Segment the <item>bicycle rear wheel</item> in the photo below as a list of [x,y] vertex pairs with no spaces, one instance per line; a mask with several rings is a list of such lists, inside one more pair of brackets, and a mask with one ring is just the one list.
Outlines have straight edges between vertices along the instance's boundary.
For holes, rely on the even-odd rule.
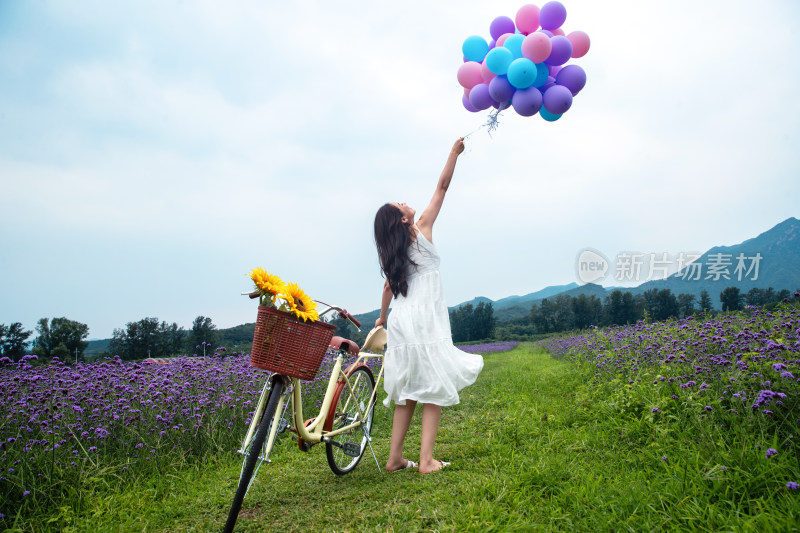
[[277,408],[282,396],[283,380],[277,377],[273,382],[268,401],[257,431],[250,446],[241,474],[239,482],[224,529],[224,533],[232,533],[244,498],[246,494],[257,463],[272,422]]
[[333,408],[329,414],[325,430],[332,431],[355,424],[354,427],[330,437],[326,444],[326,455],[331,470],[338,475],[345,475],[354,469],[360,461],[368,444],[374,413],[374,401],[370,402],[376,382],[371,371],[367,366],[359,366],[347,372],[347,382],[343,382],[336,390],[332,404]]

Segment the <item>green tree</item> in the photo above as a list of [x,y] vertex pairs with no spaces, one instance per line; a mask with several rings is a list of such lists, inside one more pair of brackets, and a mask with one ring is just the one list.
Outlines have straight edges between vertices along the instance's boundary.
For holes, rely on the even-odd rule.
[[[62,317],[54,318],[50,321],[46,318],[39,319],[36,329],[39,335],[33,342],[33,353],[48,358],[56,356],[65,359],[76,357],[82,360],[83,354],[89,343],[85,340],[89,333],[88,325]],[[59,347],[58,353],[52,353]]]
[[672,293],[670,289],[651,289],[643,293],[645,304],[645,310],[650,318],[657,321],[663,321],[674,316],[678,316],[679,312],[679,305],[677,299]]
[[192,328],[188,335],[188,342],[187,346],[190,353],[194,353],[198,355],[202,354],[202,348],[204,342],[207,347],[207,352],[213,346],[217,346],[218,336],[216,325],[214,325],[211,318],[199,316],[194,319]]
[[762,307],[768,303],[767,296],[767,291],[763,289],[757,288],[752,288],[743,296],[744,304],[751,306]]
[[571,296],[564,294],[559,294],[553,299],[554,309],[554,318],[553,323],[554,331],[566,331],[574,328],[575,326],[574,314],[572,302],[573,298]]
[[491,302],[480,302],[476,307],[471,304],[466,304],[450,311],[450,321],[452,338],[454,342],[465,342],[491,338],[495,325],[495,321],[493,313],[493,307]]
[[186,331],[175,323],[169,324],[164,321],[159,326],[157,332],[157,345],[158,353],[163,356],[168,355],[176,355],[181,353],[185,347]]
[[490,302],[480,302],[475,308],[471,323],[470,340],[479,340],[492,338],[496,323],[493,312],[493,304]]
[[593,325],[600,325],[602,321],[603,309],[601,300],[594,295],[588,297],[583,293],[572,299],[574,322],[575,327],[579,329],[583,329]]
[[158,336],[159,323],[158,318],[148,317],[135,322],[127,323],[125,329],[114,329],[112,339],[109,345],[109,351],[124,360],[135,360],[159,355]]
[[740,293],[740,289],[737,287],[726,287],[720,294],[720,300],[722,304],[722,308],[723,312],[730,311],[737,311],[742,309],[742,299]]
[[700,298],[699,307],[701,311],[706,312],[711,312],[713,309],[713,302],[709,294],[706,290],[702,290],[700,294]]
[[115,329],[109,347],[110,352],[119,356],[124,360],[130,360],[143,359],[149,357],[161,357],[175,355],[181,353],[185,344],[186,331],[175,323],[169,324],[164,321],[159,323],[158,318],[148,317],[135,322],[126,323],[126,329]]
[[680,293],[677,298],[679,310],[679,315],[682,319],[693,315],[695,311],[694,303],[696,298],[694,294]]
[[19,360],[26,353],[28,343],[27,339],[32,335],[32,331],[28,331],[24,330],[23,325],[19,322],[15,322],[7,326],[0,324],[0,354],[15,361]]
[[530,321],[537,333],[548,333],[552,331],[550,328],[550,301],[546,298],[539,303],[534,302],[531,307],[530,315]]
[[610,295],[606,297],[604,311],[606,317],[607,324],[624,325],[636,322],[640,316],[634,296],[628,291],[623,291],[616,288]]
[[470,340],[469,335],[470,324],[474,310],[473,305],[468,303],[460,306],[450,311],[449,316],[450,314],[451,335],[454,342],[464,342]]

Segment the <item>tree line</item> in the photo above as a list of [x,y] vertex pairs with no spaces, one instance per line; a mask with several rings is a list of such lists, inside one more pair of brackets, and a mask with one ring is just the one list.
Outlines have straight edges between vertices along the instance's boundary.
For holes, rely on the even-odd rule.
[[496,320],[494,316],[493,306],[491,302],[479,302],[476,307],[469,303],[460,306],[454,309],[449,312],[451,330],[453,342],[468,342],[489,339],[493,337],[496,324]]
[[[576,296],[562,294],[536,302],[532,305],[528,316],[505,323],[498,327],[497,337],[510,338],[528,335],[545,334],[586,328],[592,326],[626,325],[645,319],[661,321],[671,318],[684,318],[700,313],[714,313],[713,302],[708,292],[703,289],[699,299],[693,294],[675,294],[669,289],[652,289],[636,295],[618,289],[613,291],[603,300],[594,295],[583,294]],[[719,294],[722,312],[742,310],[744,306],[769,307],[791,298],[789,290],[752,289],[745,294],[735,287],[728,287]]]
[[198,356],[205,356],[214,355],[219,344],[219,333],[211,318],[203,316],[198,316],[193,321],[192,328],[188,331],[174,323],[169,324],[154,317],[147,317],[135,322],[128,322],[125,328],[114,329],[111,341],[108,347],[107,353],[117,355],[124,360],[135,360],[153,357],[164,357],[183,353]]
[[87,325],[62,317],[52,319],[44,318],[39,320],[36,327],[37,337],[30,343],[27,339],[32,335],[34,331],[24,329],[21,323],[16,322],[7,327],[0,323],[0,354],[14,361],[18,361],[23,355],[32,354],[40,358],[50,359],[57,356],[62,359],[81,358],[88,344],[85,340],[88,336],[89,330]]
[[[634,323],[645,318],[656,321],[690,316],[700,312],[713,313],[713,302],[708,292],[703,290],[698,298],[691,294],[674,294],[668,289],[652,289],[637,295],[617,289],[602,300],[593,294],[573,296],[562,294],[533,303],[526,317],[498,324],[491,302],[481,302],[476,306],[465,304],[449,311],[453,342],[468,342],[496,338],[513,339],[597,326],[620,325]],[[104,355],[119,355],[124,361],[183,354],[205,356],[217,354],[221,343],[248,345],[252,341],[254,324],[241,325],[220,332],[210,317],[197,316],[189,330],[150,316],[115,330]],[[0,324],[0,356],[16,361],[29,352],[46,361],[56,357],[65,360],[84,361],[89,329],[86,324],[63,317],[39,320],[35,329],[37,334],[32,342],[28,341],[34,331],[26,331],[21,323]],[[792,297],[791,291],[754,288],[743,294],[738,287],[727,287],[720,293],[719,298],[723,312],[742,310],[744,306],[771,307]],[[355,331],[344,319],[336,318],[330,321],[338,327],[336,334],[362,344],[367,333]]]
[[[198,316],[188,331],[174,323],[160,322],[157,318],[149,317],[128,324],[123,328],[114,329],[113,335],[103,355],[118,355],[125,360],[136,360],[151,357],[162,357],[180,354],[213,355],[219,346],[220,336],[216,326],[209,317]],[[89,334],[88,325],[62,317],[51,319],[41,318],[36,325],[36,336],[32,342],[28,340],[34,332],[23,328],[21,323],[15,322],[7,326],[0,323],[0,356],[19,361],[25,354],[33,354],[43,361],[48,361],[55,357],[67,361],[85,361],[85,352],[90,342],[86,340]],[[230,337],[234,340],[239,338],[237,331],[245,327],[232,328]],[[248,342],[252,340],[251,329]]]

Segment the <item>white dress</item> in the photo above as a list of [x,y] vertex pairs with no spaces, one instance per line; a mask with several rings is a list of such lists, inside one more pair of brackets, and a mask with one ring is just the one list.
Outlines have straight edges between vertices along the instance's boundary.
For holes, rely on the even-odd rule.
[[416,241],[409,246],[409,256],[416,266],[410,264],[407,277],[408,289],[406,297],[399,295],[393,299],[387,326],[387,347],[384,358],[384,387],[387,394],[384,404],[389,408],[391,400],[402,406],[408,400],[445,406],[457,404],[459,400],[458,391],[475,382],[483,366],[483,360],[480,355],[463,352],[453,345],[448,310],[444,296],[439,271],[440,258],[433,244],[418,231]]

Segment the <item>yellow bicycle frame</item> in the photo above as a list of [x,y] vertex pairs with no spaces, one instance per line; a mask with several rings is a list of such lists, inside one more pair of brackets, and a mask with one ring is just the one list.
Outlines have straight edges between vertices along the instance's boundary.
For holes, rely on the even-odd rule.
[[[324,431],[324,427],[335,393],[338,384],[343,381],[352,393],[355,384],[351,383],[346,372],[342,370],[344,358],[341,352],[336,358],[326,390],[324,398],[317,417],[306,428],[302,402],[302,382],[297,378],[291,378],[291,398],[293,409],[293,423],[299,437],[304,441],[310,443],[319,443],[325,439],[339,434],[361,425],[361,421],[330,431]],[[288,389],[282,396],[274,415],[269,434],[265,442],[263,460],[267,461],[277,436],[280,421],[284,414],[289,400]],[[251,423],[239,452],[244,453],[258,426],[256,422],[263,411],[268,397],[267,390],[270,385],[270,379],[265,385]],[[383,359],[383,354],[362,353],[349,368],[353,368],[369,359]],[[382,364],[367,406],[374,406],[378,389],[383,373]],[[366,413],[362,412],[363,407],[359,406],[361,420],[366,419]]]

